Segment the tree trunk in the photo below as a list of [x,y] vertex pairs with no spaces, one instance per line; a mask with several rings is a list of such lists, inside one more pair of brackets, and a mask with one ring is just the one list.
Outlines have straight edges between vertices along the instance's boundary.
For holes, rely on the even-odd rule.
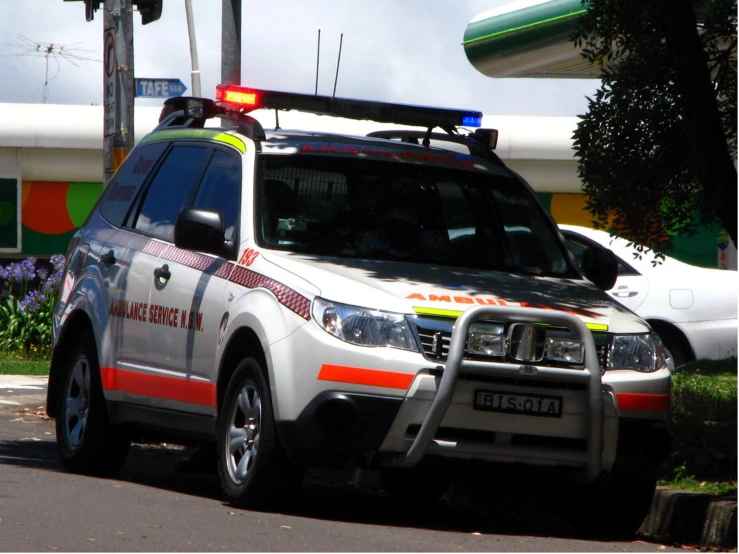
[[663,30],[675,70],[676,83],[682,97],[686,132],[689,139],[692,157],[690,165],[701,183],[720,220],[736,247],[737,243],[737,171],[731,156],[721,122],[716,95],[706,56],[700,42],[694,10],[691,0],[654,0],[660,8]]

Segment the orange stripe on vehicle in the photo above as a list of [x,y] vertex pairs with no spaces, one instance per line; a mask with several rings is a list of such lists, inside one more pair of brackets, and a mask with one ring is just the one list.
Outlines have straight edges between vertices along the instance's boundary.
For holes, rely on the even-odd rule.
[[324,364],[319,372],[318,379],[321,380],[375,386],[402,389],[407,389],[413,380],[414,376],[409,374],[377,370],[334,365]]
[[667,411],[670,407],[670,398],[669,394],[646,394],[624,393],[617,393],[616,396],[619,409],[626,410],[661,411]]
[[161,375],[155,375],[117,368],[103,367],[101,371],[101,378],[103,389],[111,391],[120,391],[155,398],[159,398],[215,407],[216,403],[215,387],[211,383]]

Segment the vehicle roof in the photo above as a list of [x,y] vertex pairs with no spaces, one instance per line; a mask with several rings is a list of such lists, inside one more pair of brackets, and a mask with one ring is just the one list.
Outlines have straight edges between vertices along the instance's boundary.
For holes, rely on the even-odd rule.
[[[264,152],[277,151],[286,144],[299,142],[308,139],[314,142],[331,143],[339,142],[344,145],[366,145],[375,148],[385,147],[395,149],[401,148],[405,151],[409,151],[420,154],[432,152],[437,155],[453,155],[478,160],[496,165],[503,165],[499,158],[491,152],[492,159],[484,159],[472,154],[466,146],[458,143],[432,139],[432,143],[428,147],[416,143],[378,137],[364,136],[328,131],[317,131],[302,129],[285,129],[281,128],[273,130],[265,129],[266,140],[259,141]],[[202,128],[180,127],[157,128],[150,133],[142,142],[149,142],[155,140],[187,139],[218,140],[229,139],[224,142],[231,142],[230,137],[249,138],[235,126],[216,126],[210,125]],[[383,130],[397,130],[390,125],[387,125]],[[406,132],[410,128],[396,129],[400,132]]]

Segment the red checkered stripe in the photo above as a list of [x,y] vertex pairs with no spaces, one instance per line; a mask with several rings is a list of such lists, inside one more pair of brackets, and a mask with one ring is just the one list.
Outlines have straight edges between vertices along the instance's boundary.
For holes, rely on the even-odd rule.
[[250,289],[259,288],[263,288],[272,292],[281,304],[305,319],[310,321],[310,300],[288,287],[272,279],[250,270],[244,268],[236,265],[229,279],[230,281]]
[[250,289],[263,288],[272,292],[280,303],[304,319],[310,320],[310,300],[288,287],[275,280],[232,263],[228,262],[202,254],[178,248],[170,244],[153,240],[131,233],[126,242],[125,246],[159,258],[189,267],[235,283]]
[[148,254],[210,274],[214,274],[226,264],[221,260],[206,255],[191,251],[178,248],[173,245],[156,241],[149,241],[143,249],[143,253]]

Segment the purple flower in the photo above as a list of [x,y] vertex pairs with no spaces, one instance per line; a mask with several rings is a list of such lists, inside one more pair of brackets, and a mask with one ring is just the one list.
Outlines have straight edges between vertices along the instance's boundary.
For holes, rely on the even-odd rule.
[[21,267],[24,274],[24,278],[30,281],[36,278],[36,266],[35,268],[36,258],[30,258],[25,259],[20,263]]
[[15,262],[10,264],[7,268],[7,277],[11,283],[20,283],[24,280],[25,274],[23,268],[20,263]]
[[58,254],[51,256],[50,261],[53,266],[55,271],[59,272],[63,270],[65,263],[65,256],[61,254]]
[[44,281],[48,278],[49,274],[48,270],[44,268],[39,268],[37,271],[37,276],[38,276],[40,280]]
[[46,301],[47,297],[44,293],[38,290],[33,290],[27,294],[25,298],[19,302],[18,306],[19,312],[25,315],[27,313],[31,314],[37,312],[42,304]]

